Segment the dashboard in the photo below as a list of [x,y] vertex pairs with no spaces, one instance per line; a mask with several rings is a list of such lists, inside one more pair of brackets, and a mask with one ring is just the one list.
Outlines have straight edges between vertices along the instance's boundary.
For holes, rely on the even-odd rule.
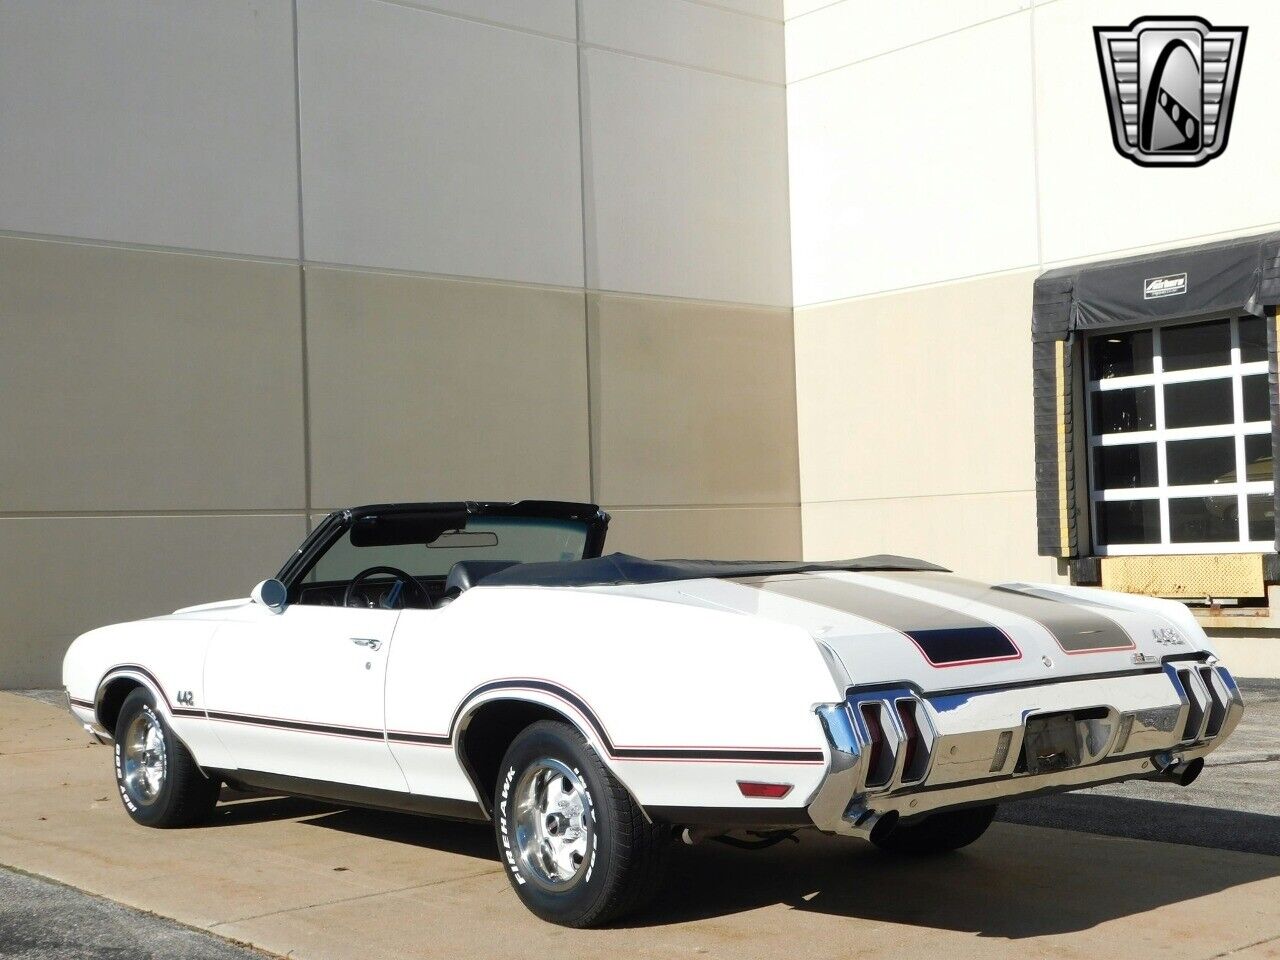
[[[349,581],[328,581],[301,584],[297,602],[306,605],[337,607],[344,606],[344,599]],[[396,581],[389,578],[367,580],[357,588],[353,597],[352,606],[378,608]],[[431,599],[433,605],[444,594],[444,579],[437,577],[415,577],[415,581],[422,587]],[[405,591],[403,606],[407,608],[422,608],[423,604],[413,591]]]

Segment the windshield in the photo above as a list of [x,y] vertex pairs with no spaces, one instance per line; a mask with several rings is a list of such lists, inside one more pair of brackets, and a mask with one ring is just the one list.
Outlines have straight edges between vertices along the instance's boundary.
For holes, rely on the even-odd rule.
[[307,576],[306,582],[348,581],[361,571],[376,566],[392,566],[416,577],[443,579],[457,561],[502,561],[518,563],[579,560],[583,557],[589,526],[583,521],[553,518],[414,514],[360,518],[317,560]]

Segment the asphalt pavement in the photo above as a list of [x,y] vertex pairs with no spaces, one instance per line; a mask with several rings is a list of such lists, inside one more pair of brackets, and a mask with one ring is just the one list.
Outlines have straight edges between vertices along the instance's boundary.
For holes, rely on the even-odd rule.
[[1006,822],[1087,832],[1100,835],[1169,842],[1219,849],[1280,856],[1280,680],[1241,680],[1240,685],[1246,701],[1245,717],[1225,745],[1207,758],[1203,774],[1187,788],[1164,782],[1134,781],[1027,800],[1003,806],[998,818]]
[[27,960],[261,960],[268,955],[240,947],[224,939],[69,887],[27,874],[0,868],[0,957]]

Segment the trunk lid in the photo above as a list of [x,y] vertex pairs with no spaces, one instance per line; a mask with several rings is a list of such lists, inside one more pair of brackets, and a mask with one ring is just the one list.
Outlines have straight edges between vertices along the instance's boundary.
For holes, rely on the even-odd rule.
[[1107,593],[1088,600],[1055,591],[1051,585],[1010,584],[991,586],[945,573],[920,571],[862,573],[838,571],[680,584],[685,597],[805,628],[837,657],[854,685],[909,681],[927,690],[1056,680],[1098,674],[1158,669],[1162,656],[1195,651],[1191,639],[1172,620],[1152,610],[1127,607]]

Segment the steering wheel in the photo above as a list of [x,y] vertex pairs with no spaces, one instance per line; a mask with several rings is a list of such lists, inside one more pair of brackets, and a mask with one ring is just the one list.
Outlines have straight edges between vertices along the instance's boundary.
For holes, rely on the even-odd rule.
[[396,567],[381,565],[367,568],[358,573],[346,587],[342,606],[351,607],[358,586],[371,577],[379,574],[392,576],[396,580],[391,588],[378,603],[384,609],[399,609],[403,607],[403,595],[406,589],[416,593],[425,606],[430,606],[431,600],[425,589],[414,577]]

